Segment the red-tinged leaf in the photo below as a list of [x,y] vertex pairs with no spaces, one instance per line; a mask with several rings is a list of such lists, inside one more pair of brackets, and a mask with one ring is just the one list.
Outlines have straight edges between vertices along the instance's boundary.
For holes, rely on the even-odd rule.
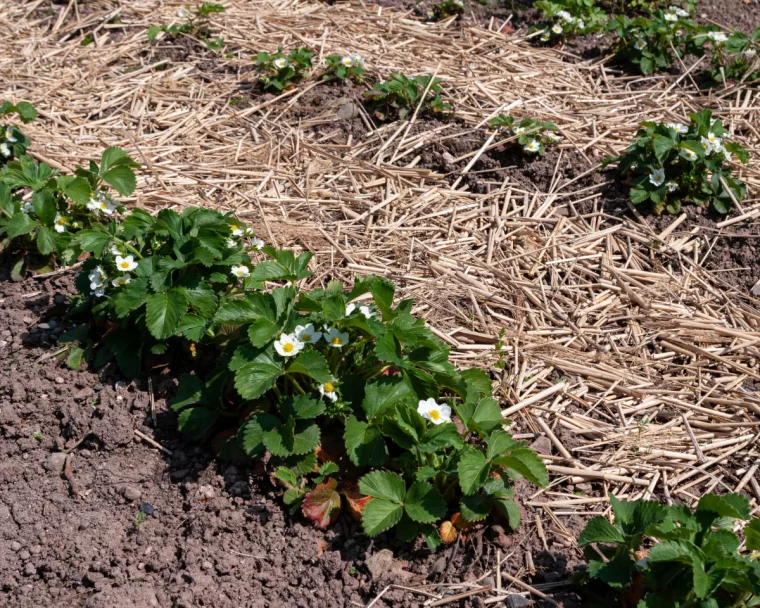
[[371,498],[370,496],[365,496],[360,493],[356,483],[351,482],[343,485],[339,491],[344,496],[345,496],[348,507],[348,511],[356,521],[360,521],[365,506]]
[[468,521],[463,518],[460,512],[455,512],[451,518],[452,524],[459,530],[465,530],[473,526],[474,524]]
[[515,32],[515,29],[510,26],[506,24],[501,28],[501,32],[505,34],[511,34]]
[[340,513],[341,503],[340,494],[336,491],[337,485],[337,481],[333,479],[328,479],[323,483],[316,486],[305,495],[302,505],[302,511],[304,515],[323,530],[336,521]]

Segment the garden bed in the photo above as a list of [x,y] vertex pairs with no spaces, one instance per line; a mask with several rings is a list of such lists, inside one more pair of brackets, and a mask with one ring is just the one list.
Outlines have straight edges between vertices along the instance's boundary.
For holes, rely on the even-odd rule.
[[[583,561],[576,539],[592,515],[609,515],[609,494],[694,505],[704,493],[739,491],[760,502],[760,485],[746,476],[756,458],[759,302],[750,290],[760,276],[757,214],[726,225],[739,211],[721,217],[687,206],[680,215],[655,217],[628,206],[628,188],[600,163],[625,149],[642,119],[685,120],[690,111],[709,105],[751,150],[753,159],[741,174],[749,186],[745,209],[757,211],[759,178],[756,89],[740,86],[727,97],[717,89],[700,93],[674,73],[637,78],[601,61],[607,41],[587,36],[566,47],[536,47],[523,39],[537,12],[526,6],[498,33],[512,9],[474,5],[460,25],[422,25],[405,2],[387,2],[381,13],[360,3],[274,5],[233,1],[212,21],[228,46],[216,53],[190,41],[147,43],[147,26],[172,21],[179,5],[141,0],[128,6],[109,1],[79,12],[57,4],[26,15],[23,7],[11,7],[9,49],[38,45],[30,56],[0,55],[0,68],[8,65],[10,97],[34,101],[41,118],[23,129],[35,142],[29,152],[65,172],[99,155],[106,145],[120,145],[142,164],[136,193],[124,202],[153,211],[195,205],[233,211],[268,243],[315,253],[309,287],[374,273],[398,283],[397,298],[415,297],[415,309],[449,346],[456,366],[488,369],[514,433],[541,454],[551,469],[549,489],[517,484],[523,523],[514,533],[498,520],[479,525],[455,543],[430,552],[420,538],[405,546],[386,533],[371,541],[347,514],[325,532],[288,513],[266,467],[219,463],[210,444],[183,439],[168,403],[177,388],[176,374],[156,366],[139,382],[128,383],[111,367],[100,373],[69,371],[53,356],[75,272],[9,282],[7,260],[0,273],[0,358],[6,373],[0,383],[0,602],[15,606],[79,605],[88,606],[420,606],[447,596],[473,592],[449,605],[479,607],[508,595],[530,596],[510,575],[573,607],[568,575]],[[320,69],[283,96],[261,92],[251,56],[280,46],[316,48],[315,65],[327,54],[361,53],[367,63],[367,84],[319,82]],[[360,105],[367,87],[394,72],[439,74],[455,115],[450,121],[420,111],[413,124],[376,122]],[[557,122],[564,142],[533,158],[510,146],[480,151],[492,132],[487,120],[499,112]],[[702,2],[697,15],[750,31],[760,17],[757,1]],[[696,465],[695,435],[707,458]],[[94,43],[83,47],[80,38],[92,32]]]

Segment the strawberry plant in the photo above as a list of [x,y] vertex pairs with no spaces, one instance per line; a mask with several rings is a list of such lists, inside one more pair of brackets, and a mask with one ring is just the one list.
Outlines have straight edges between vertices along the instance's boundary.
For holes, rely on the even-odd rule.
[[[29,140],[22,132],[19,128],[11,124],[4,124],[0,123],[0,166],[15,158],[19,158],[25,154],[27,148],[30,144]],[[0,116],[7,116],[11,114],[17,114],[21,121],[26,124],[36,119],[37,114],[36,110],[32,104],[23,101],[16,104],[5,101],[0,107]]]
[[[588,565],[586,571],[578,577],[586,605],[597,606],[692,608],[716,608],[732,606],[756,606],[760,601],[760,561],[739,555],[740,540],[733,530],[735,520],[749,520],[751,511],[749,500],[741,494],[722,495],[708,494],[701,498],[694,512],[684,506],[666,507],[651,501],[621,501],[611,494],[610,499],[615,518],[613,525],[604,517],[592,517],[578,539],[578,545],[583,548]],[[755,519],[745,528],[746,550],[760,551],[760,519]],[[657,541],[651,548],[646,539]]]
[[262,51],[257,54],[256,59],[257,67],[260,74],[259,80],[265,90],[282,91],[291,88],[305,76],[307,71],[312,68],[312,59],[314,52],[304,47],[298,47],[285,56],[281,46],[277,52],[272,54]]
[[502,129],[509,134],[517,137],[517,142],[526,153],[544,156],[546,146],[556,144],[561,141],[561,136],[556,133],[557,128],[554,123],[547,121],[537,121],[525,118],[517,122],[512,116],[498,115],[489,121],[490,126]]
[[336,78],[342,81],[347,79],[359,82],[363,81],[365,74],[365,67],[364,59],[358,55],[347,55],[342,57],[339,55],[330,55],[325,58],[327,68],[325,78],[326,79]]
[[543,42],[569,38],[578,35],[585,35],[599,31],[607,21],[607,17],[604,11],[596,5],[595,0],[540,0],[534,4],[542,12],[545,22],[534,30],[543,31],[539,39]]
[[365,94],[365,102],[369,111],[382,121],[397,117],[402,120],[414,112],[419,105],[421,111],[442,114],[451,110],[451,105],[443,101],[441,94],[440,79],[425,75],[419,75],[408,77],[400,73],[392,73],[389,81],[384,81],[376,84],[373,89]]
[[643,17],[632,19],[624,15],[617,15],[608,22],[607,29],[616,33],[617,37],[613,47],[616,59],[622,64],[632,66],[646,76],[656,71],[669,68],[676,59],[673,54],[682,59],[687,53],[701,54],[701,47],[694,42],[693,34],[697,29],[696,24],[690,19],[687,11],[677,7],[671,7],[667,10],[657,10],[649,18]]
[[83,252],[73,237],[75,231],[88,228],[124,211],[123,207],[109,194],[109,186],[125,197],[134,191],[136,181],[132,168],[138,165],[122,150],[113,146],[104,151],[99,162],[90,161],[88,169],[78,168],[75,176],[61,175],[45,163],[39,163],[27,155],[4,165],[0,171],[0,237],[3,250],[11,250],[20,254],[14,265],[14,275],[20,279],[29,261],[28,253],[35,251],[43,256],[68,265],[74,263]]
[[430,16],[432,20],[436,20],[436,21],[448,18],[454,16],[461,16],[464,12],[464,0],[443,0],[434,5],[432,13]]
[[748,152],[737,142],[730,141],[730,135],[719,119],[713,119],[711,110],[703,110],[690,116],[691,122],[689,126],[678,123],[665,123],[644,122],[626,152],[618,158],[605,160],[605,165],[617,162],[620,175],[631,183],[630,194],[631,202],[635,204],[650,202],[654,212],[660,214],[664,210],[670,213],[679,213],[682,203],[689,203],[701,206],[711,206],[720,213],[727,213],[735,201],[740,202],[746,194],[746,187],[740,179],[732,176],[733,169],[729,163],[735,155],[745,165],[749,159]]
[[[227,450],[243,459],[267,458],[285,489],[284,501],[324,527],[336,519],[344,501],[349,510],[360,515],[366,533],[373,536],[396,526],[399,537],[410,540],[421,532],[432,546],[441,540],[434,523],[456,510],[469,522],[480,521],[496,510],[514,527],[519,523],[519,510],[512,500],[512,479],[519,475],[541,486],[548,482],[546,469],[536,454],[502,430],[503,420],[486,374],[477,370],[457,371],[448,361],[448,348],[419,320],[410,315],[411,302],[405,299],[394,306],[395,285],[379,277],[359,278],[348,293],[339,281],[303,293],[294,284],[307,273],[303,263],[296,263],[291,253],[263,248],[270,259],[252,267],[246,291],[220,300],[211,322],[228,326],[219,366],[205,380],[193,375],[183,377],[174,404],[183,431],[198,438],[222,433]],[[266,279],[287,282],[269,291],[257,289],[253,282]],[[354,300],[371,295],[372,304],[357,305]],[[460,431],[452,420],[456,414],[464,430]]]
[[210,2],[205,2],[196,6],[193,12],[185,6],[177,11],[177,15],[183,22],[167,25],[151,25],[146,33],[149,41],[153,42],[162,31],[167,37],[174,39],[184,35],[194,37],[202,41],[210,50],[217,50],[225,44],[222,38],[211,40],[210,17],[213,14],[224,12],[226,8],[221,4]]
[[719,30],[709,29],[704,29],[695,35],[695,41],[711,48],[712,52],[712,65],[709,74],[715,82],[751,80],[757,80],[760,76],[760,60],[757,55],[760,50],[760,28],[757,28],[750,37],[739,31],[735,31],[728,35]]

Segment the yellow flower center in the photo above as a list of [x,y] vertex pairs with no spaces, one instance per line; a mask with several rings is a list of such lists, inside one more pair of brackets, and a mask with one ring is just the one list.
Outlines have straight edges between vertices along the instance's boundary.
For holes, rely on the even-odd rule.
[[287,353],[291,353],[294,349],[294,345],[291,343],[287,343],[282,346],[283,351]]
[[124,260],[121,264],[121,268],[128,269],[130,265],[129,262],[125,261]]
[[234,231],[236,231],[238,229],[237,225],[233,225],[235,224],[231,225],[231,229]]
[[441,417],[440,411],[436,410],[431,410],[429,413],[430,418],[434,421],[438,421]]
[[56,223],[59,225],[65,225],[66,221],[65,218],[59,218]]
[[335,387],[334,386],[332,383],[329,382],[323,385],[323,390],[326,392],[333,392]]
[[334,345],[341,345],[342,343],[342,341],[340,337],[336,336],[332,338],[331,343]]
[[310,342],[312,338],[312,335],[307,333],[302,333],[301,335],[302,341],[306,342]]

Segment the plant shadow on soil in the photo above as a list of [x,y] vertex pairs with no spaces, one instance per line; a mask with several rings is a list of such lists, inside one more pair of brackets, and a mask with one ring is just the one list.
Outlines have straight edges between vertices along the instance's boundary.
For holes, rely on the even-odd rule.
[[[282,506],[280,494],[263,466],[218,463],[208,445],[189,442],[178,434],[175,415],[167,405],[177,385],[171,375],[152,370],[154,409],[145,382],[120,383],[120,374],[109,366],[99,373],[69,370],[53,357],[40,359],[55,349],[55,339],[68,325],[63,316],[68,298],[74,292],[72,272],[14,283],[9,280],[9,264],[0,265],[0,362],[5,373],[0,377],[0,578],[0,604],[22,608],[68,604],[96,608],[123,608],[134,606],[252,606],[338,607],[367,604],[391,581],[413,587],[424,583],[473,581],[492,568],[497,548],[506,556],[505,571],[517,575],[529,549],[539,570],[533,582],[564,581],[569,564],[578,560],[571,551],[553,547],[546,553],[532,526],[532,512],[524,510],[522,527],[510,535],[499,524],[477,527],[464,542],[431,552],[420,542],[405,546],[388,533],[371,540],[361,533],[360,524],[345,516],[325,532],[312,527],[298,514],[290,516]],[[375,606],[420,606],[425,598],[396,589],[387,592]],[[156,440],[170,455],[136,438],[135,429]],[[482,606],[480,597],[460,601],[459,606]],[[527,484],[517,484],[522,500],[533,491]]]

